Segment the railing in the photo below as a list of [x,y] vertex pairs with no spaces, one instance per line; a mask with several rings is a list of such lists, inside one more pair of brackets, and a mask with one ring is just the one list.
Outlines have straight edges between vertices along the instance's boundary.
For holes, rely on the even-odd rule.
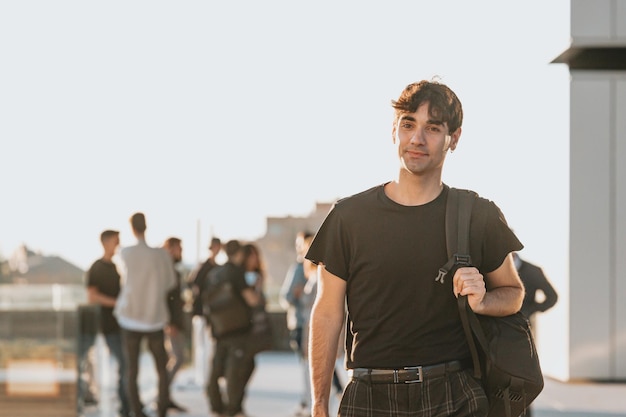
[[73,285],[39,285],[1,284],[0,289],[0,347],[0,417],[16,417],[38,415],[44,410],[46,415],[56,417],[77,416],[77,336],[79,332],[78,306],[86,300],[85,287]]

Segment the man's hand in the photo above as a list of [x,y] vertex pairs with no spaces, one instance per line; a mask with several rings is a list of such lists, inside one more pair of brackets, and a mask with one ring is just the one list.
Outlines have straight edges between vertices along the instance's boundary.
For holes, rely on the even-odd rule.
[[474,267],[462,267],[457,270],[453,278],[453,290],[456,297],[460,295],[468,295],[468,302],[472,310],[476,311],[482,302],[486,292],[486,288],[483,275]]
[[513,314],[518,311],[521,307],[524,296],[524,288],[516,270],[510,253],[504,260],[500,267],[484,276],[474,267],[463,267],[458,269],[453,278],[453,289],[455,296],[468,295],[468,303],[473,311],[479,314],[499,317]]
[[165,333],[173,337],[175,337],[178,335],[179,331],[179,330],[176,326],[172,325],[168,325],[165,329]]

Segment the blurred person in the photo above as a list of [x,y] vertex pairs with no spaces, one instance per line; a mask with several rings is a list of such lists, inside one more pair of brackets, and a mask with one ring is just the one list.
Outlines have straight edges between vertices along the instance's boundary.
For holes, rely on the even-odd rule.
[[[535,317],[536,313],[547,311],[557,303],[558,299],[558,294],[540,267],[529,262],[521,258],[517,252],[513,252],[513,259],[515,266],[525,288],[525,294],[521,309],[521,311],[528,319],[531,323],[531,327],[534,333],[535,323]],[[524,413],[524,417],[532,417],[532,406]]]
[[246,282],[257,294],[259,301],[256,305],[251,306],[251,311],[252,327],[250,331],[250,338],[247,345],[249,350],[249,374],[247,378],[248,383],[256,367],[255,357],[259,352],[271,348],[272,342],[272,337],[271,326],[266,309],[266,297],[264,291],[265,279],[266,275],[260,252],[258,246],[252,243],[248,243],[242,246],[242,265],[244,269]]
[[120,277],[113,259],[120,242],[118,230],[105,230],[100,235],[100,241],[104,251],[102,256],[92,264],[87,272],[87,293],[89,303],[100,305],[100,312],[99,329],[103,336],[108,349],[118,365],[117,382],[117,395],[119,402],[119,417],[130,417],[130,408],[127,395],[126,364],[123,352],[120,327],[113,313],[117,298],[120,292]]
[[474,212],[485,212],[486,225],[480,231],[470,225],[470,253],[474,265],[460,268],[444,279],[437,272],[449,259],[446,245],[445,216],[449,187],[442,182],[443,165],[449,150],[453,151],[459,143],[463,114],[461,103],[455,93],[441,82],[424,80],[407,86],[392,104],[394,115],[391,137],[399,164],[397,178],[336,202],[318,231],[306,255],[318,268],[318,291],[311,315],[309,353],[312,387],[314,417],[328,417],[330,388],[340,333],[346,329],[343,320],[347,306],[349,332],[346,336],[346,367],[351,378],[345,388],[339,408],[340,416],[432,416],[487,417],[489,403],[481,383],[474,379],[470,355],[458,311],[457,296],[464,295],[473,311],[482,315],[505,316],[517,312],[522,304],[524,289],[513,263],[512,252],[520,250],[522,245],[508,226],[501,211],[492,201],[482,198],[475,199]]
[[304,288],[307,281],[303,265],[304,257],[313,238],[313,233],[304,230],[297,233],[295,241],[296,259],[287,272],[280,291],[279,300],[282,307],[286,309],[287,315],[287,326],[289,330],[290,346],[297,356],[301,366],[304,383],[304,389],[302,393],[299,406],[295,413],[297,415],[306,415],[310,413],[310,387],[308,367],[308,362],[304,360],[302,339],[304,330],[305,316],[305,306],[302,299]]
[[[224,245],[228,259],[225,264],[215,267],[209,272],[203,296],[214,344],[210,373],[206,390],[211,411],[214,416],[244,416],[243,407],[246,386],[250,373],[250,363],[247,346],[251,327],[251,307],[258,305],[261,301],[253,286],[247,284],[244,269],[241,265],[243,257],[242,246],[238,240],[230,240]],[[219,382],[223,376],[226,386],[225,399],[222,394]],[[235,323],[235,318],[243,317]]]
[[158,376],[158,394],[157,409],[158,417],[165,417],[170,403],[169,382],[167,368],[168,356],[165,346],[164,330],[169,321],[167,294],[176,284],[176,277],[173,263],[169,254],[164,249],[149,247],[145,240],[146,222],[144,214],[138,212],[131,216],[130,221],[133,233],[137,240],[136,245],[123,248],[120,253],[122,284],[121,291],[114,309],[114,313],[121,328],[124,351],[127,361],[128,398],[134,417],[145,417],[138,387],[139,360],[142,340],[147,338],[148,348],[152,355]]
[[209,247],[209,257],[190,274],[189,279],[192,284],[193,296],[192,316],[203,316],[203,303],[201,295],[203,290],[208,272],[215,267],[218,266],[217,257],[222,249],[222,243],[220,239],[216,237],[213,237],[210,242]]
[[558,294],[540,267],[521,258],[516,251],[513,255],[514,264],[525,288],[525,294],[521,309],[521,311],[528,319],[532,321],[536,313],[546,311],[553,307],[558,301]]
[[202,295],[209,271],[219,264],[217,258],[222,250],[222,244],[221,239],[212,236],[209,246],[209,255],[207,259],[196,267],[190,274],[188,278],[192,292],[192,348],[196,378],[199,383],[206,384],[207,375],[209,370],[207,360],[210,355],[210,341],[207,332],[207,319],[204,313]]
[[180,238],[174,237],[169,237],[164,242],[163,247],[170,255],[173,262],[176,276],[176,284],[169,292],[167,296],[170,319],[169,324],[165,330],[165,345],[169,359],[167,363],[168,378],[170,389],[170,401],[167,408],[182,412],[187,412],[186,408],[174,402],[171,398],[171,388],[176,374],[183,364],[185,359],[186,333],[186,327],[184,311],[184,303],[181,295],[182,287],[181,289],[182,281],[180,272],[175,268],[182,260],[182,242]]

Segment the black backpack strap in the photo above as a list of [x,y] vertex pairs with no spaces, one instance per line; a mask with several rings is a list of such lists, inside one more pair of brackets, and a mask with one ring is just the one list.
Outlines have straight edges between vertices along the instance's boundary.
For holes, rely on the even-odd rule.
[[[481,328],[477,318],[473,312],[472,313],[466,295],[457,297],[458,306],[463,329],[465,334],[468,345],[472,358],[474,373],[474,377],[478,379],[482,378],[482,374],[479,356],[474,335],[472,332],[472,328]],[[482,328],[479,332],[482,338],[481,344],[483,345],[483,349],[486,348],[484,336],[482,334]]]
[[437,278],[434,280],[443,284],[445,278],[455,267],[472,264],[469,248],[470,228],[470,223],[473,205],[475,200],[476,194],[470,191],[450,188],[448,192],[446,207],[445,227],[446,235],[446,245],[449,258],[446,264],[440,268]]
[[[446,242],[449,260],[440,270],[441,283],[446,275],[460,266],[468,266],[472,264],[470,253],[470,225],[473,206],[477,196],[474,192],[467,190],[462,190],[450,187],[448,195],[446,210]],[[475,340],[472,333],[470,320],[477,320],[475,316],[470,318],[468,314],[469,307],[466,296],[458,296],[458,306],[463,329],[465,334],[472,358],[474,370],[474,375],[477,379],[481,379],[481,371],[480,362]]]

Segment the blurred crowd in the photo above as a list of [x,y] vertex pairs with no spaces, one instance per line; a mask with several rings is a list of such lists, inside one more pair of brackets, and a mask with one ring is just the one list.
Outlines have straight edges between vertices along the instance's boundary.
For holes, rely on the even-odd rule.
[[[253,242],[234,240],[223,242],[215,236],[210,240],[208,258],[188,272],[182,266],[183,241],[175,236],[167,238],[160,247],[151,247],[146,242],[146,219],[144,213],[134,213],[129,220],[137,244],[121,248],[118,230],[104,230],[100,236],[103,253],[90,267],[85,276],[89,305],[97,307],[97,332],[83,332],[79,346],[79,408],[99,402],[93,369],[95,333],[102,335],[110,354],[117,364],[117,410],[119,417],[165,417],[168,413],[188,411],[186,406],[174,400],[171,388],[178,371],[189,359],[191,337],[190,318],[201,321],[212,343],[212,349],[206,349],[208,370],[205,380],[205,391],[209,409],[214,417],[245,416],[244,406],[247,386],[255,370],[257,353],[275,348],[275,327],[267,310],[265,265],[259,247]],[[310,416],[310,393],[307,355],[308,319],[316,292],[315,267],[303,258],[314,234],[303,230],[296,236],[295,243],[297,257],[288,271],[280,292],[280,303],[287,312],[285,325],[289,332],[289,342],[302,365],[302,376],[305,388],[294,412],[296,416]],[[137,381],[140,365],[140,354],[145,345],[153,358],[158,379],[155,383],[158,393],[154,401],[143,403]],[[338,394],[343,390],[337,377],[334,382]]]

